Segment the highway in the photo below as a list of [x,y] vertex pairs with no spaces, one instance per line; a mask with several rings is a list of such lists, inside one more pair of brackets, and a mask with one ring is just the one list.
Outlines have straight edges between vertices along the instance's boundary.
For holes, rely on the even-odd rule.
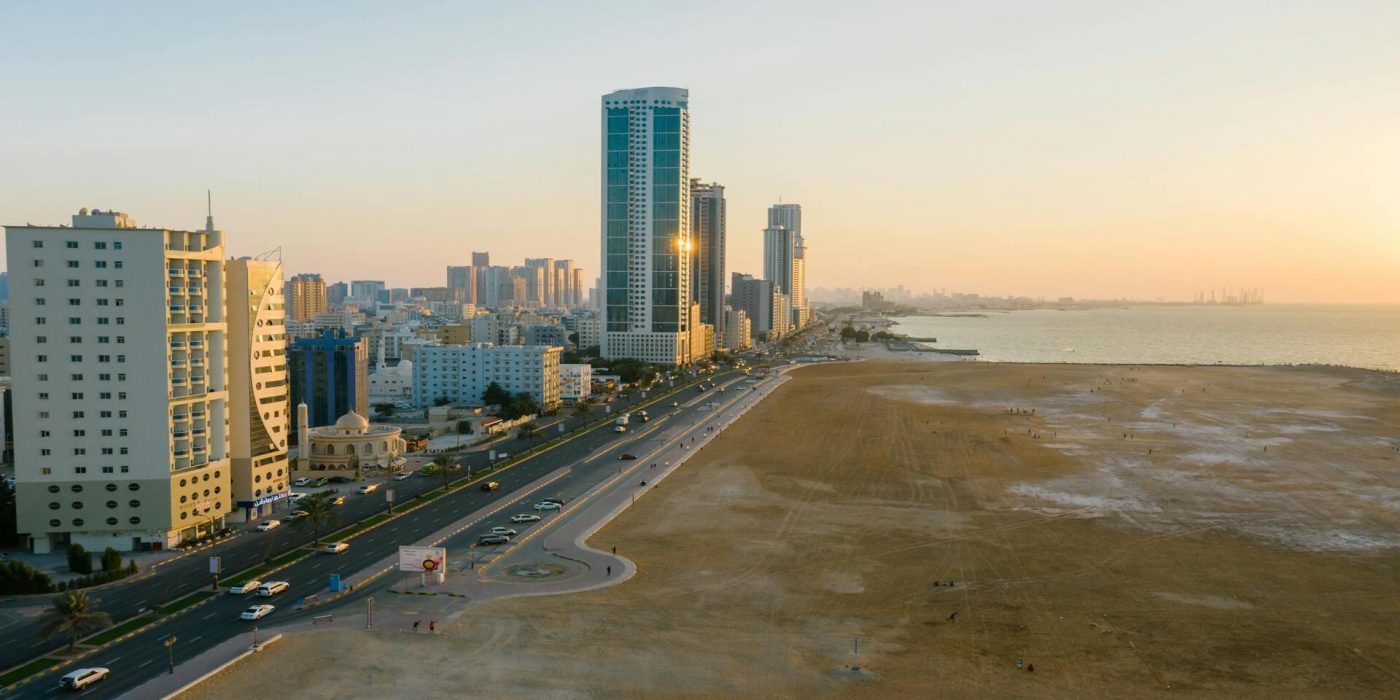
[[[273,625],[300,616],[325,613],[324,609],[296,612],[291,608],[299,598],[325,592],[331,572],[349,577],[396,553],[399,545],[417,542],[449,524],[499,504],[502,497],[565,466],[573,467],[567,475],[521,500],[582,492],[618,469],[616,458],[593,458],[628,447],[639,454],[645,453],[651,430],[618,434],[606,423],[490,477],[502,485],[499,491],[488,493],[473,487],[460,489],[352,539],[349,550],[339,555],[313,554],[270,577],[291,583],[290,590],[272,599],[220,593],[213,601],[164,621],[139,634],[113,644],[77,663],[42,675],[15,690],[13,697],[50,697],[57,692],[57,677],[77,667],[104,666],[112,669],[112,678],[81,694],[97,698],[114,697],[166,670],[166,650],[161,638],[175,635],[174,660],[177,664],[253,626],[238,619],[238,612],[255,603],[270,602],[279,608],[263,622]],[[206,556],[212,549],[169,565],[170,572],[104,594],[102,609],[113,612],[116,620],[136,613],[137,608],[167,602],[181,594],[210,586]],[[247,533],[219,550],[230,572],[262,562],[270,551],[285,551],[294,545],[310,542],[310,533],[286,527],[267,533]],[[689,387],[647,408],[655,416],[674,411],[677,419],[691,413],[706,416],[705,402],[691,401],[698,392]],[[379,511],[384,507],[382,493],[347,498],[346,523]],[[401,506],[416,494],[438,486],[440,479],[417,477],[393,484]],[[704,376],[707,380],[735,388],[745,376],[733,371]],[[342,604],[355,604],[380,586],[371,586],[343,600]],[[630,404],[614,405],[615,412],[639,403],[635,389]],[[512,451],[528,443],[512,440],[501,447]],[[677,409],[669,407],[672,400],[687,402]],[[502,510],[496,517],[503,521],[510,513]],[[53,648],[46,643],[37,653]],[[487,455],[475,455],[484,463]]]

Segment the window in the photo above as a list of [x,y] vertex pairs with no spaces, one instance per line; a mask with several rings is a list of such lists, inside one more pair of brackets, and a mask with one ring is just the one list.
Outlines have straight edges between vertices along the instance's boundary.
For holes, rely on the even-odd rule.
[[80,401],[84,399],[84,395],[83,392],[71,392],[71,400],[76,401]]
[[46,400],[50,397],[49,396],[48,392],[39,392],[38,397],[41,400]]
[[57,502],[50,502],[48,506],[51,510],[59,510],[62,506]]
[[[84,474],[88,471],[86,467],[75,467],[74,470],[76,474]],[[79,452],[75,449],[75,453]],[[83,452],[85,453],[85,449]]]
[[128,473],[129,471],[129,466],[124,465],[120,467],[120,472],[123,473]]
[[83,419],[85,416],[83,411],[74,411],[72,417],[75,419]]
[[111,400],[112,396],[111,392],[100,392],[99,397],[102,400]]
[[71,381],[83,381],[83,375],[79,373],[71,374]]
[[120,454],[123,455],[128,455],[130,450],[126,447],[121,447],[120,450]]
[[69,336],[69,342],[73,344],[79,344],[83,341],[81,336]]
[[107,261],[100,260],[95,262],[95,268],[107,268]]
[[79,268],[79,262],[75,260],[68,260],[65,265],[69,268]]
[[119,306],[124,306],[124,299],[122,298],[116,298],[115,301],[115,305],[121,307]]
[[[73,452],[75,456],[86,456],[86,448],[74,448]],[[79,466],[79,473],[85,473],[85,468]]]
[[109,526],[115,526],[118,522],[118,518],[114,517],[110,517],[105,520]]
[[124,400],[128,397],[126,392],[118,392],[118,400]]
[[123,245],[121,241],[116,241],[114,242],[113,243],[113,249],[117,250],[121,250]]
[[132,483],[128,485],[128,489],[132,491],[137,491],[140,489],[140,485],[137,483]]
[[44,363],[42,362],[47,362],[47,355],[43,354],[36,355],[37,362]]
[[50,431],[48,430],[40,430],[40,436],[41,438],[45,438],[50,437]]
[[77,241],[66,241],[66,248],[71,249],[76,249],[79,247]]
[[[96,300],[96,306],[105,306],[109,305],[109,299],[104,298],[100,298]],[[106,286],[101,284],[98,286]]]
[[101,411],[100,413],[100,417],[103,418],[111,418],[112,416],[112,412],[110,411]]
[[94,248],[98,250],[103,250],[107,249],[107,243],[99,241],[100,242],[94,242]]
[[80,281],[76,279],[67,279],[67,286],[71,288],[75,288],[80,286]]
[[57,493],[60,491],[60,487],[57,485],[49,485],[48,489],[50,493]]
[[113,448],[107,447],[103,447],[101,454],[105,456],[109,456],[113,454]]
[[114,472],[114,468],[110,466],[103,466],[102,469],[102,473],[106,474],[110,474]]
[[41,373],[37,375],[38,381],[47,381],[49,376],[45,373]]
[[43,241],[38,240],[34,240],[32,243],[32,247],[38,249],[43,248]]
[[41,268],[45,266],[44,265],[45,261],[41,259],[35,259],[33,262],[33,266],[37,268]]
[[34,278],[34,286],[39,287],[45,286],[45,280],[42,278]]
[[[128,505],[132,508],[139,508],[142,503],[138,500],[133,499],[129,501]],[[132,486],[136,486],[136,484],[132,484]]]
[[82,301],[78,298],[68,298],[68,302],[70,306],[80,306]]
[[83,363],[83,355],[70,355],[70,361],[74,363]]
[[35,304],[41,306],[46,305],[46,298],[35,298]]
[[68,321],[70,325],[76,325],[81,324],[81,317],[68,317]]
[[94,284],[98,287],[108,287],[108,280],[96,280]]
[[47,342],[47,336],[42,336],[42,335],[36,337],[36,342],[41,344]]
[[98,362],[100,363],[111,362],[111,355],[104,355],[100,354],[98,357]]
[[41,474],[46,476],[52,474],[52,469],[48,467],[42,467],[41,470]]
[[46,318],[44,317],[36,317],[36,325],[45,325],[46,323]]
[[84,524],[84,520],[80,518],[76,518],[71,521],[74,527],[80,527]]
[[123,437],[127,437],[128,435],[128,429],[124,428],[120,428],[118,432],[119,436]]
[[123,262],[119,260],[113,263],[114,268],[118,269],[122,269],[123,267]]
[[110,381],[112,376],[108,373],[101,373],[98,375],[100,381]]
[[124,281],[122,280],[115,280],[115,287],[120,288],[124,287]]
[[121,410],[119,411],[118,412],[118,417],[121,418],[127,418],[127,411],[125,410]]
[[73,429],[73,437],[85,437],[85,429]]

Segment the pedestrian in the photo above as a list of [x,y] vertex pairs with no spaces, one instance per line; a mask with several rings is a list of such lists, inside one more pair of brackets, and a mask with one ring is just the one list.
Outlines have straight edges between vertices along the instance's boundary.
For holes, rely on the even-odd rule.
[[429,632],[434,634],[435,630],[435,620],[431,620],[429,626]]
[[421,623],[421,621],[419,620],[415,620],[412,626],[412,630],[416,633],[418,630]]
[[1027,671],[1033,673],[1034,671],[1034,667],[1033,663],[1029,663],[1027,667]]
[[612,549],[612,553],[615,557],[617,550],[616,546],[613,546]]
[[606,567],[607,574],[610,578],[612,568],[610,565]]
[[1024,659],[1017,659],[1016,666],[1018,671],[1023,671],[1025,666]]
[[952,612],[948,618],[949,623],[950,622],[956,622],[956,618],[958,613],[955,611],[953,612]]

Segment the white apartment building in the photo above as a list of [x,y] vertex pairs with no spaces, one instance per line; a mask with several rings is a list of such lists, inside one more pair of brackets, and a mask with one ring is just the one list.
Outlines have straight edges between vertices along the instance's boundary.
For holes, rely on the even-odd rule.
[[471,343],[459,345],[426,345],[417,349],[413,367],[414,401],[417,406],[428,406],[441,397],[454,402],[480,405],[484,391],[493,381],[511,393],[528,392],[541,407],[547,410],[559,405],[561,398],[560,373],[559,366],[563,348],[548,346],[497,346],[487,343]]
[[109,546],[121,550],[166,548],[218,526],[232,507],[226,344],[223,237],[209,222],[203,232],[142,228],[125,213],[81,210],[67,226],[7,226],[6,235],[10,289],[18,525],[34,552],[48,552],[72,542],[97,551]]
[[286,359],[287,342],[284,325],[286,310],[281,261],[243,258],[228,261],[225,270],[228,311],[228,352],[230,445],[233,503],[236,508],[231,519],[238,522],[254,521],[271,513],[276,503],[288,497],[290,473],[287,442],[291,426],[288,369]]
[[591,395],[592,373],[592,367],[588,364],[559,364],[561,391],[561,398],[567,401],[576,401],[587,398]]
[[601,355],[606,358],[634,358],[662,365],[681,365],[697,354],[692,348],[690,263],[692,242],[690,234],[689,117],[688,90],[669,87],[652,87],[612,92],[602,97],[601,211],[602,313]]
[[752,335],[751,325],[746,312],[742,309],[736,309],[731,306],[724,306],[724,313],[725,331],[723,337],[730,351],[739,351],[746,350],[752,346],[751,334]]

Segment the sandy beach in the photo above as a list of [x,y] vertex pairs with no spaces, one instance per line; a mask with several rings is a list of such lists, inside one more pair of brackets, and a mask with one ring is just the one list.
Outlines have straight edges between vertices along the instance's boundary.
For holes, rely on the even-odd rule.
[[1400,376],[1344,369],[1096,366],[871,361],[807,367],[591,540],[637,562],[638,574],[624,585],[575,595],[509,599],[471,608],[436,635],[341,630],[293,636],[184,697],[225,698],[255,692],[274,678],[279,693],[313,698],[462,697],[490,696],[572,698],[651,697],[1395,697],[1400,684]]

